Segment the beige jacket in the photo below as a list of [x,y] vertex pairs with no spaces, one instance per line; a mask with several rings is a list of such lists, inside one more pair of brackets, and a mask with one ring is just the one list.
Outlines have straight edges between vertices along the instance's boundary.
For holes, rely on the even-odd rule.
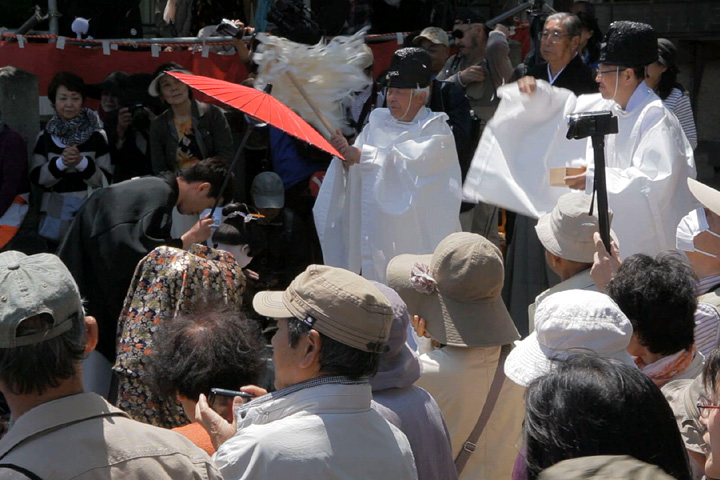
[[[501,348],[501,346],[469,348],[448,346],[420,356],[422,374],[416,384],[426,390],[434,397],[442,412],[451,437],[453,457],[456,458],[478,420],[494,376]],[[460,476],[460,480],[506,480],[510,478],[521,441],[521,429],[524,416],[524,389],[506,378],[499,397],[486,428],[477,443],[477,447]]]
[[[157,480],[169,479],[222,480],[222,477],[206,453],[180,434],[135,421],[94,393],[83,393],[48,402],[32,409],[19,417],[5,437],[0,442],[0,463],[10,463],[26,469],[43,479],[61,480],[68,479],[102,480],[111,479],[134,480],[148,479]],[[27,480],[27,476],[0,467],[0,479]]]

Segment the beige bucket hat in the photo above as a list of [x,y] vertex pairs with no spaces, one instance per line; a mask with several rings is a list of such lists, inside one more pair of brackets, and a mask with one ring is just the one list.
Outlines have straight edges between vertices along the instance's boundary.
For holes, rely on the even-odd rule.
[[[564,259],[582,263],[592,263],[595,250],[593,234],[599,231],[599,221],[595,210],[594,215],[589,215],[592,197],[580,192],[571,192],[561,196],[552,211],[539,219],[535,228],[539,239],[546,250],[555,255]],[[612,240],[619,246],[618,240],[611,228],[610,235]],[[610,210],[609,218],[612,223],[613,214]]]
[[427,329],[434,339],[445,345],[471,347],[503,345],[521,338],[500,296],[504,279],[504,268],[500,250],[488,240],[477,234],[461,232],[451,234],[440,243],[432,255],[400,255],[391,260],[387,269],[388,285],[395,290],[406,303],[410,314],[422,316],[427,321]]
[[720,215],[720,191],[714,189],[692,178],[687,179],[688,186],[692,194],[702,205],[710,210],[715,214]]

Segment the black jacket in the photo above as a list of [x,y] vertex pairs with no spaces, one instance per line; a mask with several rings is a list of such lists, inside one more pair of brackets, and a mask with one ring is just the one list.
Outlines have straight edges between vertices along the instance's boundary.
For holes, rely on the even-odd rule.
[[[555,81],[553,86],[570,90],[577,95],[593,93],[597,93],[598,89],[598,85],[594,79],[593,70],[583,62],[579,55],[575,55]],[[528,69],[527,75],[532,76],[537,79],[549,81],[548,75],[547,62],[542,63]]]
[[100,190],[93,194],[78,212],[57,253],[73,275],[86,302],[87,313],[97,319],[99,327],[99,341],[97,350],[114,363],[117,322],[137,263],[157,246],[166,245],[182,248],[182,240],[171,238],[172,211],[178,200],[178,184],[174,175],[164,177],[146,177],[125,181]]

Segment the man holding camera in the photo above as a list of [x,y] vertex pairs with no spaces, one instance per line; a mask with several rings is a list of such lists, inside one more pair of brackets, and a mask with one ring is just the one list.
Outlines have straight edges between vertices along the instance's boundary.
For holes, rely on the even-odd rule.
[[[550,140],[537,134],[545,125],[565,125],[567,112],[579,113],[609,111],[618,119],[618,134],[605,136],[605,151],[607,186],[609,206],[615,213],[613,228],[619,239],[623,257],[637,253],[655,254],[675,247],[675,229],[682,216],[692,209],[694,203],[686,184],[686,179],[696,174],[692,150],[675,116],[663,106],[662,101],[644,82],[646,66],[657,60],[657,35],[651,26],[639,22],[619,21],[612,24],[603,42],[596,77],[600,94],[575,96],[566,91],[550,88],[547,83],[527,77],[518,83],[519,91],[507,88],[502,94],[510,106],[520,106],[524,111],[543,110],[531,121],[525,122],[507,118],[498,119],[498,123],[512,121],[512,129],[528,131],[523,140],[532,146],[538,160],[553,154],[553,162],[569,166],[582,157],[587,169],[579,174],[565,177],[566,185],[592,194],[594,179],[593,151],[589,137],[578,153],[576,141],[555,137]],[[547,182],[547,171],[538,181],[537,191],[527,191],[522,194],[536,199],[536,204],[546,202],[551,196]],[[479,169],[470,168],[465,193],[470,196],[477,193]],[[518,140],[499,136],[482,140],[480,149],[487,140],[507,145]],[[585,115],[579,128],[591,128],[596,117]],[[501,161],[521,165],[524,160],[506,155]],[[535,211],[549,210],[551,206],[543,205]],[[532,175],[530,166],[523,174]]]

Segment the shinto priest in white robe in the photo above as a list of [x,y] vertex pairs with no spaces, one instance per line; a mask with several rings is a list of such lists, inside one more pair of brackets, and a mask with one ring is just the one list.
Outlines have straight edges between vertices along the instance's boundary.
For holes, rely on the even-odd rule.
[[484,132],[465,182],[463,193],[467,201],[479,200],[504,207],[536,218],[550,211],[559,197],[567,191],[567,187],[549,187],[550,167],[587,166],[586,194],[592,193],[594,174],[593,152],[590,138],[579,140],[566,140],[567,125],[566,118],[569,113],[609,110],[618,118],[618,134],[605,136],[606,174],[609,206],[614,212],[613,228],[618,238],[622,258],[637,253],[656,254],[663,250],[674,248],[676,227],[680,219],[696,206],[686,184],[687,177],[696,177],[696,172],[692,149],[674,114],[665,108],[657,95],[642,82],[629,99],[627,112],[612,100],[604,100],[600,94],[576,96],[567,90],[553,87],[538,79],[536,91],[531,96],[521,93],[516,83],[501,87],[498,92],[502,100],[495,115]]
[[420,254],[432,253],[441,240],[449,234],[460,230],[459,211],[461,200],[461,174],[453,135],[447,123],[447,114],[433,112],[424,106],[410,123],[396,120],[386,108],[374,109],[369,118],[369,122],[356,139],[354,146],[362,151],[359,163],[346,169],[340,159],[334,158],[325,176],[314,207],[314,216],[325,264],[350,270],[372,280],[385,282],[387,265],[394,256],[405,253]]

